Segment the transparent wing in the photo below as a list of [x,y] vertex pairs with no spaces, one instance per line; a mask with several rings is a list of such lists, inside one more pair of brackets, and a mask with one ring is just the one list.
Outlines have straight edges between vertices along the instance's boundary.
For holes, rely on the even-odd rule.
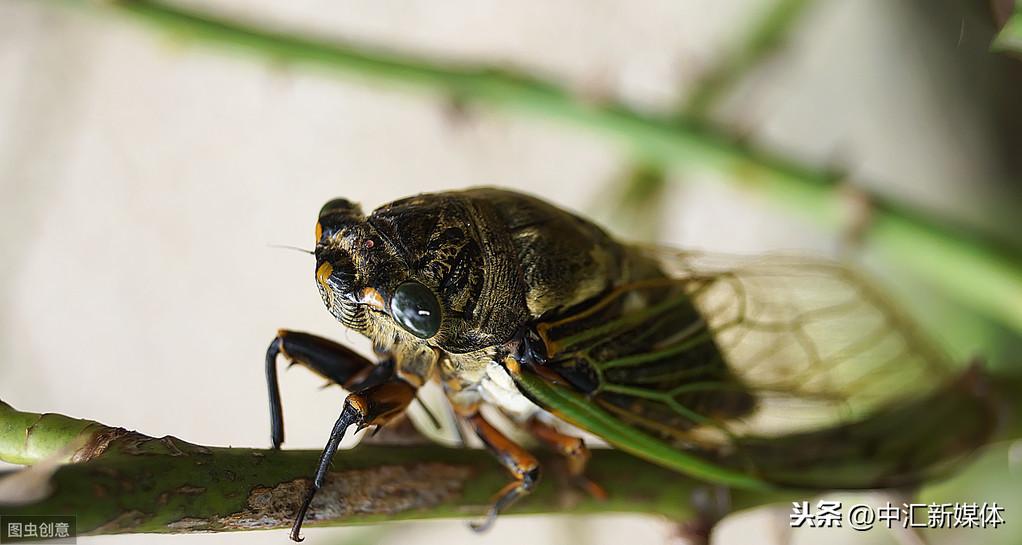
[[858,418],[894,401],[921,396],[939,387],[954,375],[955,366],[932,342],[925,338],[885,295],[848,267],[826,260],[793,256],[740,257],[652,248],[644,250],[658,261],[666,274],[686,283],[691,298],[705,320],[732,373],[757,396],[757,410],[729,426],[731,432],[770,435],[802,431]]

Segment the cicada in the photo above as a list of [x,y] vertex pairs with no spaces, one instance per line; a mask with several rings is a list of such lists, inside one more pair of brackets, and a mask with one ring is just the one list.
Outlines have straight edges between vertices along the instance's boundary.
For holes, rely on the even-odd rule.
[[483,441],[513,478],[495,497],[479,529],[490,526],[497,514],[534,489],[540,476],[538,460],[482,417],[479,407],[491,404],[565,457],[572,477],[582,488],[599,497],[604,490],[583,476],[589,453],[583,441],[556,424],[561,421],[599,437],[615,447],[709,483],[744,488],[875,488],[911,485],[940,472],[986,440],[994,421],[977,370],[960,373],[881,293],[846,267],[826,260],[796,257],[730,258],[620,242],[593,223],[538,198],[506,190],[481,188],[422,195],[391,202],[366,215],[357,204],[337,198],[321,208],[315,230],[315,280],[325,305],[341,324],[371,339],[377,357],[370,359],[329,340],[283,329],[272,342],[266,356],[273,447],[283,442],[283,426],[275,363],[279,354],[350,390],[290,534],[296,542],[308,507],[322,483],[342,438],[351,427],[383,426],[401,416],[427,381],[439,381],[456,416]]

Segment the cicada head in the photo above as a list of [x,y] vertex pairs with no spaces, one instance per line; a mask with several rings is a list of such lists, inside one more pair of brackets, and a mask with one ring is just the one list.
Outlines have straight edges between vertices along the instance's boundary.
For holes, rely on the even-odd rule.
[[367,336],[378,345],[388,346],[398,337],[411,335],[410,339],[431,340],[441,331],[444,313],[435,291],[416,278],[395,246],[377,230],[361,210],[360,206],[345,199],[333,199],[321,208],[316,228],[316,279],[322,298],[332,314],[346,326]]
[[530,316],[525,301],[525,282],[519,268],[519,251],[508,234],[507,219],[500,215],[515,207],[494,204],[507,194],[489,189],[472,192],[423,194],[388,203],[365,215],[359,206],[344,199],[331,200],[321,210],[317,226],[316,277],[322,296],[333,314],[347,326],[371,338],[379,347],[387,347],[400,340],[423,343],[455,354],[488,348],[508,341]]

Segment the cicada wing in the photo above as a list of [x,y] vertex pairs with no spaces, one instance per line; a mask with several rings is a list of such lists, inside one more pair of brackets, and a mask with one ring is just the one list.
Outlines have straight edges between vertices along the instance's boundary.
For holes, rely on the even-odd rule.
[[852,487],[894,486],[915,482],[943,469],[987,440],[996,422],[996,411],[984,392],[982,370],[976,367],[966,370],[952,361],[903,314],[888,296],[847,266],[825,260],[790,256],[747,258],[649,249],[669,276],[681,280],[698,279],[709,286],[693,292],[694,303],[708,322],[731,370],[756,395],[757,409],[726,426],[732,438],[731,462],[745,464],[777,481],[803,486]]
[[847,267],[824,260],[785,256],[744,258],[639,247],[635,252],[658,263],[663,276],[624,285],[587,310],[537,327],[551,356],[548,366],[616,419],[680,448],[781,483],[813,487],[874,487],[914,482],[983,442],[993,425],[989,402],[980,394],[978,371],[958,380],[956,367],[898,311],[888,298]]
[[793,256],[738,257],[648,249],[658,260],[667,275],[692,286],[689,291],[732,371],[757,393],[760,408],[733,428],[763,435],[789,433],[855,419],[891,402],[924,395],[955,375],[955,365],[896,308],[889,298],[848,267],[831,261]]

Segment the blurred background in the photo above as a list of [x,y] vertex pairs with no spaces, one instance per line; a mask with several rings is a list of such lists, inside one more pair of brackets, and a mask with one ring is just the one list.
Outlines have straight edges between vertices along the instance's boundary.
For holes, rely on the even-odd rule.
[[[602,221],[623,238],[653,240],[680,247],[742,253],[801,250],[852,261],[871,270],[944,349],[961,361],[980,355],[996,368],[1021,364],[1019,328],[947,297],[943,289],[857,241],[855,220],[837,229],[814,222],[743,184],[743,171],[692,164],[659,165],[595,131],[463,102],[441,92],[416,92],[261,57],[230,54],[125,21],[105,11],[65,9],[73,1],[3,0],[0,9],[0,398],[21,410],[60,413],[202,444],[268,447],[269,437],[262,358],[277,327],[305,330],[368,349],[364,340],[342,329],[324,309],[313,281],[312,257],[269,245],[312,246],[316,212],[327,199],[342,195],[368,209],[413,193],[490,184],[530,192]],[[513,69],[558,84],[583,103],[617,103],[657,119],[683,118],[815,170],[834,174],[854,213],[864,191],[893,200],[1017,257],[1022,251],[1022,62],[1009,52],[991,53],[990,43],[1012,2],[935,0],[683,0],[519,2],[474,1],[428,2],[214,0],[179,2],[241,20],[449,62]],[[460,520],[304,531],[309,543],[668,543],[675,526],[653,517],[623,515],[599,517],[503,517],[485,538],[471,534]],[[964,474],[923,492],[926,501],[997,501],[1006,507],[1007,527],[996,530],[937,530],[927,533],[932,543],[1017,543],[1022,522],[1022,445],[1000,445],[987,450]],[[789,505],[738,514],[724,521],[714,543],[901,543],[910,538],[886,531],[788,530]],[[289,448],[321,448],[345,394],[301,370],[282,375]],[[80,537],[86,543],[285,543],[284,530],[229,535]]]

